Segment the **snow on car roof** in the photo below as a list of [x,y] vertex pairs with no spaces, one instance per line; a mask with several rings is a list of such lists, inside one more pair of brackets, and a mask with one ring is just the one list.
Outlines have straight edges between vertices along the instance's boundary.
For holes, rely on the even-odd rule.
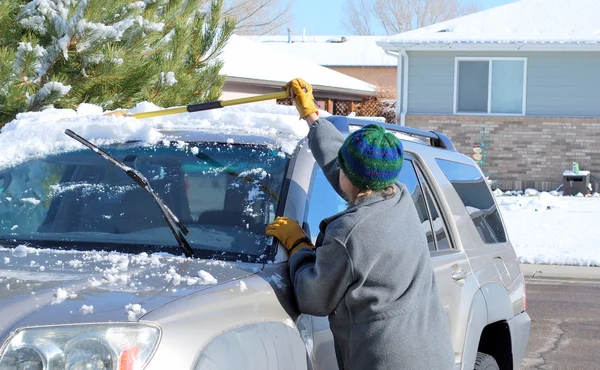
[[[198,130],[220,132],[225,135],[249,135],[266,137],[274,139],[280,144],[283,151],[291,153],[297,145],[298,140],[306,136],[308,129],[304,121],[300,121],[294,107],[271,104],[249,104],[202,112],[190,113],[143,119],[138,119],[131,117],[118,117],[104,116],[102,108],[95,105],[81,104],[77,110],[67,109],[47,109],[41,112],[29,112],[19,114],[16,119],[6,124],[0,132],[0,168],[13,166],[28,160],[59,153],[78,150],[84,148],[81,144],[64,134],[66,129],[70,129],[97,145],[106,145],[129,141],[138,141],[152,145],[166,138],[164,131],[179,129]],[[159,110],[157,106],[147,102],[139,104],[129,112],[135,113]]]

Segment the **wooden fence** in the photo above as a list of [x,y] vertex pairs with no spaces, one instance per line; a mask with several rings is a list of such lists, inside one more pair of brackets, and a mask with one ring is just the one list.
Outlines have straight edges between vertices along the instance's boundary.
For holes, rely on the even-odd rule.
[[[395,123],[396,119],[395,105],[395,101],[391,100],[373,98],[368,100],[362,101],[336,100],[332,99],[316,99],[319,104],[319,108],[325,110],[334,115],[348,115],[353,112],[358,116],[373,117],[384,117],[387,123]],[[293,105],[292,100],[288,98],[284,99],[278,99],[276,104],[287,105]]]

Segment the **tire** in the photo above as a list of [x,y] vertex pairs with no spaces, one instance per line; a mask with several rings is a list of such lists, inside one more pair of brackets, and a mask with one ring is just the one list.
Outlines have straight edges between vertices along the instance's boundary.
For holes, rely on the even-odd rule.
[[478,352],[476,358],[474,369],[475,370],[500,370],[499,366],[496,360],[490,355],[484,353]]

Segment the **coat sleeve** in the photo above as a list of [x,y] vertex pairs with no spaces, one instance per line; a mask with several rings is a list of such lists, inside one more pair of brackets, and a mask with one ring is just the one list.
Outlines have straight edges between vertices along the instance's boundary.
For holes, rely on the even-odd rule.
[[354,282],[354,271],[352,262],[345,245],[336,239],[325,236],[323,244],[314,251],[309,248],[304,248],[291,256],[289,261],[290,273],[298,306],[302,313],[318,316],[326,316],[332,313],[343,298],[348,288]]
[[319,118],[311,127],[308,135],[309,143],[309,147],[316,161],[322,170],[327,179],[338,194],[343,195],[339,186],[339,167],[337,164],[337,155],[340,148],[344,142],[345,136],[330,122],[323,118]]

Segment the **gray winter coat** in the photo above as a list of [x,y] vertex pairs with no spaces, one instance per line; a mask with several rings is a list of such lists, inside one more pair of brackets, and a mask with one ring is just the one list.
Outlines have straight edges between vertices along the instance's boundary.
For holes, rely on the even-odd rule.
[[[382,195],[376,194],[366,197],[358,204],[321,222],[316,252],[304,247],[289,259],[290,273],[300,311],[309,315],[329,316],[339,367],[344,370],[453,369],[454,357],[447,320],[438,295],[426,239],[412,199],[405,186],[398,183],[398,191],[395,196],[386,199]],[[345,138],[328,120],[320,119],[311,128],[308,136],[310,149],[332,186],[340,193],[336,156]]]

